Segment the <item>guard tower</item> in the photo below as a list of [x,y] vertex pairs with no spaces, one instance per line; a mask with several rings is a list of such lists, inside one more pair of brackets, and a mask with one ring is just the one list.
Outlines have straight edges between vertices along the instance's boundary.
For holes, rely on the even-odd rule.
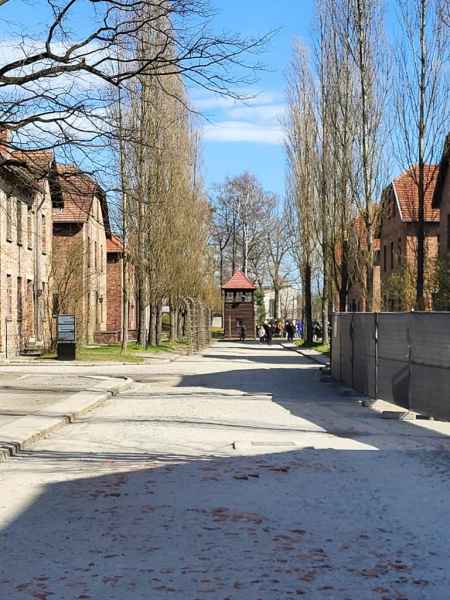
[[222,288],[224,297],[224,334],[225,338],[235,338],[240,336],[240,323],[243,322],[246,328],[246,334],[248,338],[255,338],[255,307],[254,292],[256,288],[246,276],[242,272],[238,271],[232,277]]

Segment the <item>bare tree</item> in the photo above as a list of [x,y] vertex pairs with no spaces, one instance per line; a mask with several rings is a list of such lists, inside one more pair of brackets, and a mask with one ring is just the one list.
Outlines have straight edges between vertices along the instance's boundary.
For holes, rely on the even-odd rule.
[[315,90],[313,78],[309,68],[306,52],[298,43],[294,49],[294,53],[290,68],[287,91],[288,97],[288,115],[286,125],[286,149],[288,161],[288,194],[291,198],[290,203],[296,209],[298,216],[299,236],[298,234],[301,269],[303,286],[306,338],[307,343],[312,344],[313,340],[312,319],[312,278],[315,244],[314,233],[315,229],[314,221],[317,217],[317,188],[315,179],[318,156],[317,149],[317,122],[314,104]]
[[229,256],[227,261],[232,274],[239,264],[246,275],[252,270],[252,266],[256,267],[258,273],[252,271],[251,275],[261,279],[260,269],[261,265],[261,248],[269,222],[270,215],[275,203],[273,195],[265,191],[254,175],[249,173],[244,173],[233,178],[228,178],[223,185],[219,186],[217,196],[212,200],[213,216],[213,238],[219,246],[219,268],[222,276],[225,262],[225,251],[228,251]]
[[274,319],[280,318],[280,294],[281,290],[286,284],[290,271],[289,265],[286,260],[290,247],[290,242],[285,218],[280,219],[278,215],[273,214],[267,229],[265,246],[267,270],[269,275],[274,295]]
[[439,152],[448,129],[449,117],[449,107],[448,66],[449,46],[448,21],[446,26],[444,17],[448,12],[448,3],[444,0],[397,0],[402,30],[401,42],[397,46],[397,65],[396,116],[398,117],[399,129],[395,131],[398,152],[401,162],[405,164],[417,190],[418,208],[417,221],[416,310],[425,310],[425,270],[426,260],[425,237],[425,195],[434,178],[427,177],[425,170],[427,165],[437,162]]
[[[0,123],[2,128],[14,134],[2,143],[12,150],[57,148],[72,153],[76,147],[77,157],[85,157],[94,164],[100,160],[100,154],[93,155],[92,150],[104,145],[115,131],[110,128],[108,107],[116,98],[111,91],[126,86],[132,81],[143,78],[163,80],[172,76],[182,77],[189,85],[239,98],[239,85],[253,82],[255,71],[261,67],[255,58],[271,34],[250,40],[238,34],[223,34],[210,30],[212,11],[208,0],[104,0],[62,0],[58,2],[38,0],[37,6],[48,19],[44,36],[16,23],[19,36],[8,40],[8,51],[3,53],[0,62]],[[83,8],[85,32],[79,36],[79,10]],[[144,53],[140,52],[143,33],[152,43],[146,45]],[[4,154],[2,160],[13,160],[12,156]]]

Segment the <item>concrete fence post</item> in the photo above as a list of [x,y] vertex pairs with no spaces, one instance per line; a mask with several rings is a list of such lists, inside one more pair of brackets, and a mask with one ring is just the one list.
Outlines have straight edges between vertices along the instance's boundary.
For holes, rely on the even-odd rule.
[[374,391],[373,398],[375,401],[378,397],[378,313],[374,313]]
[[353,389],[354,385],[354,315],[352,312],[352,315],[350,327],[351,349],[351,386]]
[[414,313],[415,312],[411,311],[408,318],[407,334],[408,354],[408,380],[407,401],[408,409],[412,409],[412,353],[411,330],[413,326],[414,320]]

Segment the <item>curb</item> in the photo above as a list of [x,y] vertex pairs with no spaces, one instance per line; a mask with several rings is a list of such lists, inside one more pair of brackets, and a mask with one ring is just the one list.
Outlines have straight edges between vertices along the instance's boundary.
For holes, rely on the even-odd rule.
[[22,417],[10,423],[0,427],[0,462],[4,461],[11,456],[15,456],[20,450],[25,449],[35,442],[67,424],[72,423],[81,416],[94,409],[107,400],[130,388],[134,382],[129,378],[124,378],[111,386],[111,380],[104,380],[95,386],[95,391],[83,391],[75,393],[51,406],[44,412],[48,414],[38,414]]
[[318,356],[310,354],[304,352],[298,347],[291,347],[286,344],[280,343],[280,346],[286,349],[300,354],[305,357],[310,359],[314,362],[323,366],[330,366],[330,359],[326,358],[319,354]]

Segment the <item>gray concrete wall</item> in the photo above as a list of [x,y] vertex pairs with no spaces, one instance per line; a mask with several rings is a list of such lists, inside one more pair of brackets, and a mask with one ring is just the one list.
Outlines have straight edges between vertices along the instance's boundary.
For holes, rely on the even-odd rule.
[[423,312],[425,313],[338,313],[334,315],[332,335],[332,373],[337,380],[373,398],[380,398],[436,418],[450,420],[450,313]]

